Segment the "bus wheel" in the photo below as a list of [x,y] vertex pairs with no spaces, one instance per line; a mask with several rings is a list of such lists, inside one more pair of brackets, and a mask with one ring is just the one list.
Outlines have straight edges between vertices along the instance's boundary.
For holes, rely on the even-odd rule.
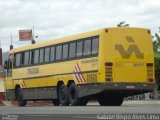
[[80,106],[86,106],[88,102],[88,98],[86,97],[82,97],[81,99]]
[[26,106],[27,102],[27,100],[24,100],[23,97],[23,92],[21,88],[18,88],[17,93],[17,101],[19,106]]
[[52,102],[54,105],[55,106],[59,106],[60,104],[59,100],[57,99],[53,99]]
[[121,106],[123,102],[123,97],[117,96],[119,97],[114,97],[113,101],[114,100],[112,103],[112,106]]
[[68,106],[69,104],[68,91],[68,87],[66,85],[62,84],[59,89],[59,94],[57,95],[59,95],[58,99],[59,97],[59,101],[62,106]]
[[108,95],[105,93],[101,93],[98,98],[98,101],[101,106],[121,106],[123,102],[123,97],[119,96],[114,96]]
[[79,98],[78,96],[78,92],[77,85],[74,83],[72,83],[69,87],[69,99],[71,106],[84,106],[88,103],[88,99],[85,97]]

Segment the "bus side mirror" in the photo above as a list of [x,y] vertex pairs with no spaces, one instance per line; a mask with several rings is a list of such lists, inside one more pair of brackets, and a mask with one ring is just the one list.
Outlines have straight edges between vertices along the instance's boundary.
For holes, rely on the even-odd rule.
[[8,61],[6,60],[4,64],[4,69],[7,69],[8,67]]

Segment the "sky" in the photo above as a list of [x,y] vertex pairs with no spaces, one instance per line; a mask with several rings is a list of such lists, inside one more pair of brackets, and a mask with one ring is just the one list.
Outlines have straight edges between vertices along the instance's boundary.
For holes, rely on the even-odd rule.
[[14,47],[17,47],[31,44],[31,41],[22,42],[19,41],[19,37],[18,31],[25,29],[32,29],[34,25],[34,34],[39,37],[36,38],[36,42],[40,42],[63,37],[76,34],[85,32],[101,28],[110,27],[116,27],[117,24],[122,21],[126,21],[132,27],[139,27],[151,29],[152,34],[158,32],[158,28],[160,25],[160,0],[0,0],[0,34],[1,46],[4,51],[8,51],[11,39],[10,34],[12,34],[12,38]]

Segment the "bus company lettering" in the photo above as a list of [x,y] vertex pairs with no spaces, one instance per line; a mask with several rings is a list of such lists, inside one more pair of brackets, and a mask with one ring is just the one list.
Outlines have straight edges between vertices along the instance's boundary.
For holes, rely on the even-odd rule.
[[97,63],[98,61],[98,59],[91,59],[82,61],[81,60],[81,64],[85,64],[92,63]]
[[39,72],[39,68],[31,68],[27,69],[27,74],[38,74]]
[[132,53],[134,53],[138,59],[143,59],[144,58],[144,54],[141,52],[139,48],[135,43],[134,39],[130,36],[127,36],[125,37],[128,43],[130,43],[130,44],[127,50],[125,50],[122,44],[116,44],[115,46],[115,50],[119,51],[119,52],[122,57],[123,58],[127,59],[131,57]]

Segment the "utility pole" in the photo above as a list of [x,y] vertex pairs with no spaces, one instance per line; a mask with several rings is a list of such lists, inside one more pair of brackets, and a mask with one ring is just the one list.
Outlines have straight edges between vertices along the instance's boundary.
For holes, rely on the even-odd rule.
[[10,33],[11,44],[10,45],[10,50],[14,49],[13,48],[12,39],[12,33]]
[[2,67],[2,52],[1,43],[1,39],[0,41],[0,64]]
[[34,37],[34,25],[32,28],[32,39],[31,43],[34,44],[36,43]]

